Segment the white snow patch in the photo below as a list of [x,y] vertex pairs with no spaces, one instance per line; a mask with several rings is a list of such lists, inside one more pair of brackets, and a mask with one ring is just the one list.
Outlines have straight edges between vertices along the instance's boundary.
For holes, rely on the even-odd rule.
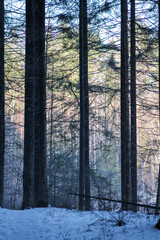
[[[0,208],[0,240],[118,240],[143,240],[141,239],[150,240],[156,240],[160,239],[160,231],[154,227],[157,222],[159,217],[151,215],[142,214],[138,214],[130,212],[113,213],[109,212],[101,212],[97,211],[89,212],[54,208],[50,207],[46,208],[40,208],[24,210],[9,210]],[[126,223],[122,226],[117,226],[118,221],[122,221]]]

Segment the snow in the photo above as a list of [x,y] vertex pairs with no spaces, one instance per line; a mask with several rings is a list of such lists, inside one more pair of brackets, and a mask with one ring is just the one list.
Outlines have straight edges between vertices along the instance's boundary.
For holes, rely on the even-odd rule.
[[[57,208],[47,207],[49,208],[39,208],[23,210],[11,210],[0,208],[0,240],[70,240],[134,240],[143,240],[141,239],[150,240],[156,240],[160,239],[160,230],[156,229],[155,226],[159,218],[158,216],[136,213],[128,212],[122,212],[116,213],[112,212],[96,211],[89,212],[63,209]],[[122,221],[126,223],[122,226],[117,226],[118,221]]]

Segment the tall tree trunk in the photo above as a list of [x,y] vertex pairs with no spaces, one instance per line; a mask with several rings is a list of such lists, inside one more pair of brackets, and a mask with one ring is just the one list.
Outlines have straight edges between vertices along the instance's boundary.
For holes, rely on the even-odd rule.
[[[158,9],[159,13],[158,11],[159,23],[158,35],[159,43],[158,41],[159,47],[159,54],[158,58],[159,68],[159,134],[160,132],[160,1],[158,1]],[[156,203],[156,207],[159,208],[160,208],[160,166],[159,164],[159,168],[158,183],[157,196]],[[157,215],[159,212],[159,211],[157,208],[155,212]],[[160,227],[160,219],[159,221],[159,229]]]
[[[137,141],[136,122],[136,64],[135,45],[135,0],[131,0],[131,191],[132,201],[133,203],[137,203]],[[137,210],[136,206],[132,206],[132,210],[134,211],[138,211]]]
[[128,207],[126,203],[125,205],[125,202],[129,201],[129,106],[128,93],[129,89],[128,78],[128,11],[127,0],[121,0],[121,194],[123,203],[122,205],[122,209],[127,211]]
[[25,117],[24,138],[24,160],[23,183],[23,202],[22,207],[23,209],[29,207],[34,207],[34,200],[35,202],[34,195],[34,148],[35,144],[34,123],[35,114],[34,113],[34,106],[35,84],[35,30],[35,1],[33,0],[27,0],[26,3],[26,46],[25,69]]
[[160,0],[158,2],[158,8],[159,22],[158,36],[159,42],[158,41],[159,47],[159,54],[158,59],[159,57],[158,61],[159,65],[159,132],[160,130]]
[[47,182],[46,169],[47,165],[46,156],[46,81],[45,58],[45,0],[36,0],[36,5],[35,20],[36,26],[35,31],[36,35],[35,44],[36,68],[35,85],[35,141],[35,197],[35,203],[37,207],[43,207],[48,206],[48,199]]
[[5,121],[4,112],[5,98],[4,93],[5,95],[4,88],[4,0],[1,0],[0,3],[0,204],[1,208],[3,205],[3,201],[4,185],[4,156],[5,138]]
[[25,77],[25,119],[24,142],[24,162],[23,185],[23,204],[22,208],[31,207],[33,206],[42,207],[48,206],[47,181],[46,172],[46,92],[45,59],[45,1],[35,0],[26,0],[26,54]]
[[[79,209],[82,210],[85,208],[85,210],[90,210],[90,183],[89,162],[89,106],[88,85],[88,47],[87,26],[87,0],[80,0],[80,19],[79,17],[80,25],[79,33],[80,55],[80,165],[79,186],[79,195],[80,193],[79,202]],[[80,195],[85,195],[85,197],[84,197]]]

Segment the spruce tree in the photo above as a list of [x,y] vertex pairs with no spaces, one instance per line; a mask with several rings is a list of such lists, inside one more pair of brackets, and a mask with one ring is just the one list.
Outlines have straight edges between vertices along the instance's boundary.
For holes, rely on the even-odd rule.
[[90,210],[90,183],[89,162],[89,106],[88,85],[88,46],[87,25],[87,0],[81,0],[80,3],[80,15],[79,22],[80,20],[79,33],[79,43],[80,53],[79,51],[80,57],[80,163],[79,184],[79,209],[82,210],[85,208],[85,210]]
[[30,0],[26,0],[26,28],[25,61],[25,103],[24,136],[24,160],[23,183],[23,201],[22,208],[33,207],[35,206],[34,185],[34,174],[35,144],[35,123],[34,125],[35,117],[35,112],[34,114],[35,108],[34,102],[35,94],[35,1]]
[[45,0],[41,1],[42,0],[36,0],[35,21],[35,27],[36,25],[35,32],[36,35],[35,40],[35,59],[36,57],[35,66],[35,203],[37,207],[44,207],[48,206],[47,180],[46,171],[47,164],[46,153],[46,82],[45,59]]
[[128,73],[128,9],[127,0],[121,0],[121,187],[122,205],[122,209],[127,211],[128,207],[127,203],[129,199],[129,145],[129,100],[128,96],[129,92]]
[[[131,0],[131,62],[130,60],[131,64],[131,195],[132,201],[133,203],[137,203],[137,140],[136,121],[136,64],[135,45],[135,0]],[[136,206],[133,206],[132,208],[135,212],[136,210]]]
[[47,182],[46,169],[47,164],[46,155],[46,87],[45,64],[45,1],[36,0],[34,1],[26,0],[26,53],[25,76],[25,114],[24,157],[23,189],[23,208],[35,206],[38,207],[44,207],[48,206]]
[[4,185],[4,156],[5,138],[5,123],[4,110],[5,100],[4,93],[5,95],[4,86],[4,1],[2,0],[0,2],[0,206],[4,205],[3,204]]

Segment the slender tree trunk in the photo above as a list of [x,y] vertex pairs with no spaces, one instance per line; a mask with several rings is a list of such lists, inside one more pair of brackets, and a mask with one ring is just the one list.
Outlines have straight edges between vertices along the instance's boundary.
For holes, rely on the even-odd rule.
[[4,185],[4,157],[5,139],[5,124],[4,109],[5,101],[4,82],[4,0],[1,0],[0,3],[0,205],[2,208],[3,204]]
[[160,131],[160,0],[158,2],[158,8],[159,22],[158,36],[159,42],[158,41],[159,45],[159,54],[158,58],[159,58],[158,60],[159,64],[159,131]]
[[35,36],[35,4],[34,0],[27,0],[26,3],[26,46],[25,69],[25,110],[24,143],[24,160],[23,183],[23,202],[22,207],[23,209],[29,207],[34,207],[34,200],[35,202],[34,195],[34,147],[35,143],[34,128],[34,116],[35,118],[34,109],[34,100],[35,90],[34,92],[35,86],[34,87],[35,81],[35,46],[34,42]]
[[79,209],[82,210],[85,208],[85,210],[90,210],[90,183],[89,162],[89,106],[88,85],[88,47],[87,26],[87,0],[80,0],[80,28],[79,32],[80,38],[79,42],[80,46],[80,165],[79,186],[79,194],[89,196],[87,197],[80,196],[79,199]]
[[[136,122],[136,64],[135,45],[135,0],[131,0],[131,191],[132,201],[133,203],[137,203],[137,141]],[[137,210],[136,206],[132,206],[132,210],[134,211],[138,211]]]
[[36,35],[35,44],[36,68],[35,85],[35,140],[36,138],[35,145],[35,203],[37,207],[43,207],[48,206],[48,199],[47,182],[46,169],[47,165],[46,156],[46,81],[45,58],[45,0],[36,0],[36,5],[35,20],[36,26],[35,31]]
[[156,205],[157,209],[155,210],[155,214],[159,215],[157,214],[159,214],[159,209],[158,209],[160,206],[160,166],[159,164],[159,168],[158,181],[157,194]]
[[128,207],[126,203],[125,205],[125,202],[129,201],[129,106],[128,93],[129,89],[128,78],[128,11],[127,0],[121,0],[121,192],[123,204],[122,205],[122,209],[127,211]]
[[[159,64],[159,133],[160,133],[160,4],[158,0],[158,9],[159,13],[158,11],[159,17],[158,15],[159,19],[159,24],[158,35],[159,39],[158,37],[159,41],[158,43],[159,45],[159,54],[158,58],[159,58],[158,60]],[[156,207],[158,208],[159,206],[160,208],[160,166],[159,164],[159,168],[158,183],[157,196],[156,203]],[[158,214],[159,214],[159,211],[160,210],[156,209],[155,213]],[[160,219],[159,221],[159,229],[160,227]]]

